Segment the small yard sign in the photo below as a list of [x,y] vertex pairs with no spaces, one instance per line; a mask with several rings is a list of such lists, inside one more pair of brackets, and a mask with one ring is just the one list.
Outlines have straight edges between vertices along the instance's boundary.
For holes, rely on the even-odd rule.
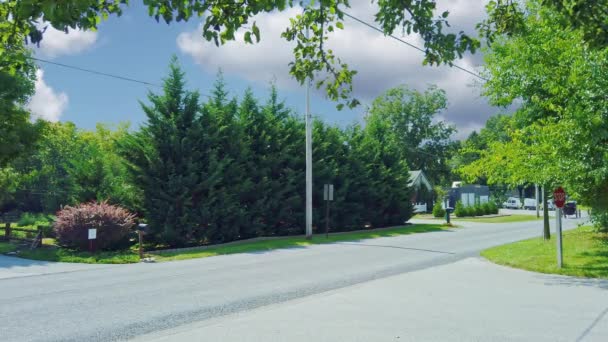
[[334,199],[334,188],[333,184],[324,184],[324,200],[327,201],[333,201]]
[[88,229],[88,238],[89,240],[93,240],[96,239],[97,233],[97,229]]

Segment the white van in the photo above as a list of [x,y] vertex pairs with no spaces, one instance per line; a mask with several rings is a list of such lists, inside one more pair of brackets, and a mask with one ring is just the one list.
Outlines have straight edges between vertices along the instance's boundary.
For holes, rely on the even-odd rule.
[[[547,202],[548,211],[549,210],[555,210],[555,206],[552,199],[548,199]],[[543,209],[542,202],[540,208]]]
[[511,197],[509,197],[506,202],[503,202],[502,206],[504,207],[502,208],[513,209],[518,209],[522,208],[522,204],[519,198]]
[[535,210],[537,204],[535,199],[529,198],[525,198],[524,201],[523,208],[529,210]]

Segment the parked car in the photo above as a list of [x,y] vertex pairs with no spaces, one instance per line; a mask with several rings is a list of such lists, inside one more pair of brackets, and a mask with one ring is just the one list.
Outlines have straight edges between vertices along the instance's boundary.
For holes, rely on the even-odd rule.
[[522,204],[519,198],[511,197],[509,197],[506,202],[503,202],[502,206],[504,207],[502,208],[513,209],[518,209],[522,208]]
[[529,210],[535,210],[537,204],[535,199],[529,198],[525,198],[524,201],[523,208]]
[[567,202],[566,202],[563,209],[563,213],[564,217],[573,216],[577,217],[577,210],[576,201],[569,201]]
[[[552,199],[548,199],[547,202],[548,211],[549,210],[555,210],[555,206]],[[540,208],[543,209],[543,206],[541,202]]]

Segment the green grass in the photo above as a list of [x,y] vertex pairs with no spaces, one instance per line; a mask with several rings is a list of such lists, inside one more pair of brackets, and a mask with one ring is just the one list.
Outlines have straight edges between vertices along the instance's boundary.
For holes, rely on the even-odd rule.
[[542,217],[538,218],[534,215],[509,215],[511,216],[487,217],[472,217],[456,218],[456,220],[463,221],[477,222],[486,223],[501,223],[522,222],[542,220]]
[[14,251],[15,249],[16,251],[17,246],[11,243],[5,242],[0,242],[0,254],[2,254]]
[[[15,241],[11,242],[0,242],[0,254],[16,251],[18,250],[16,256],[27,259],[45,261],[65,262],[74,263],[109,264],[118,264],[135,263],[139,262],[139,257],[135,250],[120,251],[91,253],[72,250],[48,245],[32,250],[29,249],[27,245],[21,245]],[[54,242],[54,239],[43,239],[44,245],[48,242]]]
[[[170,252],[152,255],[158,261],[168,261],[207,257],[226,254],[260,252],[283,248],[303,247],[314,244],[320,244],[344,241],[352,241],[364,239],[376,238],[446,230],[452,227],[440,224],[421,224],[378,230],[361,231],[349,233],[331,234],[328,239],[323,235],[315,235],[311,241],[301,237],[290,237],[253,241],[245,241],[234,244],[212,247],[203,250],[193,251]],[[25,248],[21,248],[17,256],[28,259],[47,261],[100,264],[122,264],[139,262],[139,257],[135,248],[125,251],[89,253],[51,246],[44,247],[32,250]],[[16,250],[18,245],[1,242],[0,247],[0,254]]]
[[395,236],[426,232],[441,231],[451,228],[440,224],[421,224],[374,231],[374,230],[330,235],[328,239],[323,235],[314,235],[311,241],[301,237],[289,237],[274,239],[255,241],[244,241],[241,243],[223,246],[211,247],[201,250],[174,252],[168,252],[154,255],[157,261],[164,261],[181,260],[214,256],[227,254],[260,252],[285,248],[293,248],[304,247],[316,244],[321,244],[344,241],[351,241],[374,238]]
[[591,227],[582,227],[575,230],[565,232],[563,236],[563,260],[564,264],[562,269],[558,269],[556,263],[556,243],[554,235],[550,241],[545,241],[541,238],[530,239],[488,249],[480,254],[494,263],[537,272],[558,274],[583,277],[602,278],[608,278],[608,233],[596,233]]
[[139,262],[139,257],[137,253],[132,250],[107,252],[107,251],[94,253],[84,252],[55,247],[43,247],[32,250],[28,249],[21,250],[18,254],[19,257],[28,259],[46,261],[77,263],[102,264],[118,264],[135,263]]
[[[542,220],[542,217],[538,218],[534,215],[514,215],[494,217],[456,217],[451,214],[450,219],[452,221],[464,221],[486,223],[501,223],[522,222]],[[433,219],[438,220],[445,221],[445,218],[436,218],[431,215],[425,214],[419,215],[414,218],[425,219]]]

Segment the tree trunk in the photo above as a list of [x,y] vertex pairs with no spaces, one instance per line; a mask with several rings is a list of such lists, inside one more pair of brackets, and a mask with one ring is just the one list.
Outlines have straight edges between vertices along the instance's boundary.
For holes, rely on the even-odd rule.
[[547,193],[546,186],[543,185],[542,189],[543,211],[543,222],[544,220],[543,229],[543,236],[544,240],[550,240],[550,234],[549,215],[548,208]]

